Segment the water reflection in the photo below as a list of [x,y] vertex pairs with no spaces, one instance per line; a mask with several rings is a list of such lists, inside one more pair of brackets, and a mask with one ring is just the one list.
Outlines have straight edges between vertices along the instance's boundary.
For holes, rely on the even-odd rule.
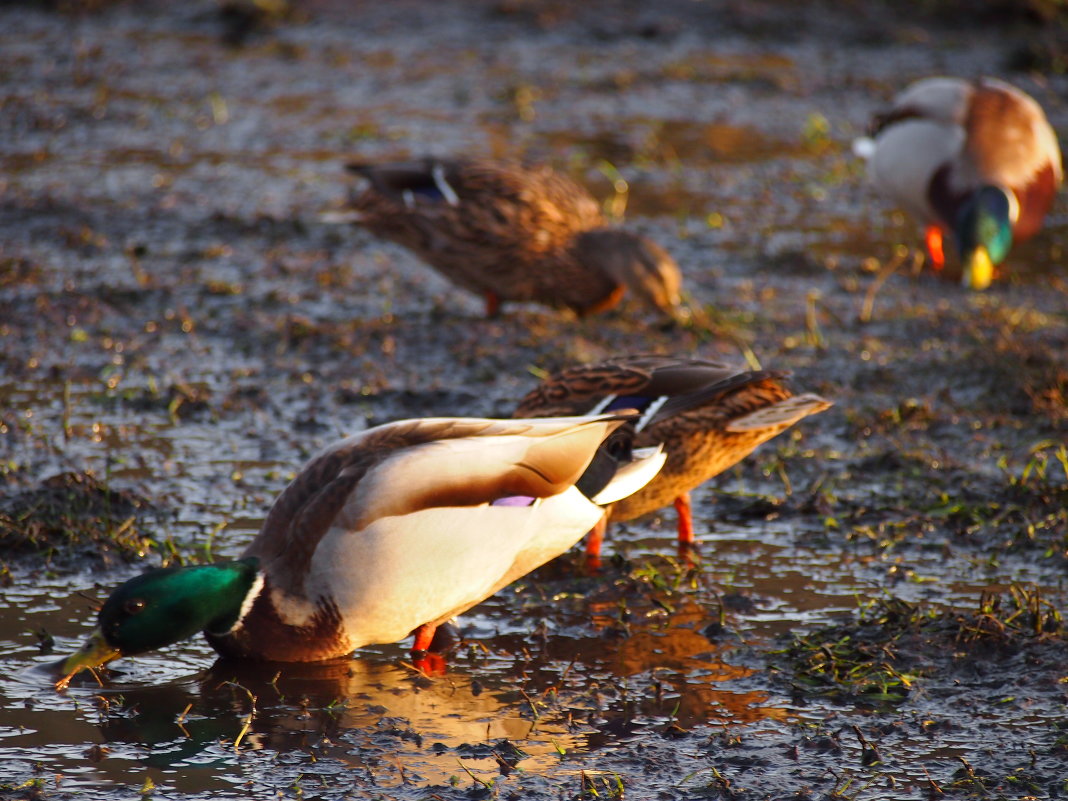
[[[607,630],[609,617],[594,609],[594,622],[569,628],[534,648],[524,634],[506,635],[455,654],[445,675],[428,679],[406,665],[401,645],[362,652],[358,657],[315,664],[261,664],[217,660],[207,671],[189,672],[207,650],[201,642],[172,653],[146,656],[101,673],[102,687],[86,676],[63,697],[49,690],[46,670],[26,671],[1,685],[7,699],[0,717],[6,738],[0,740],[0,758],[10,766],[40,763],[46,775],[61,773],[67,785],[85,788],[142,783],[147,775],[158,786],[185,792],[217,790],[239,780],[270,789],[275,779],[256,753],[268,754],[270,764],[287,754],[305,770],[322,762],[368,770],[376,787],[448,782],[466,767],[476,772],[543,771],[561,760],[563,754],[595,749],[645,728],[783,718],[784,710],[768,706],[767,693],[732,690],[721,685],[754,672],[727,661],[736,643],[714,644],[699,628],[709,613],[689,599],[670,614],[640,615],[623,638]],[[23,705],[16,701],[20,694],[33,697]]]

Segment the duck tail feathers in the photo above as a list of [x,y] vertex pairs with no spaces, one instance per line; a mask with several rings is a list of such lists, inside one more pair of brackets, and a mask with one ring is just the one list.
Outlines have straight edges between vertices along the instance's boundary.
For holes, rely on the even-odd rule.
[[736,433],[751,431],[757,431],[778,426],[789,426],[807,416],[821,412],[831,407],[833,403],[817,395],[809,393],[790,397],[772,405],[759,409],[732,421],[726,427],[729,432]]
[[633,449],[631,461],[620,464],[616,462],[613,476],[598,491],[589,497],[593,503],[603,506],[616,502],[636,492],[647,484],[659,473],[665,462],[667,455],[661,444],[654,447]]
[[852,152],[858,157],[867,161],[873,157],[876,149],[876,145],[873,138],[865,136],[853,140],[852,145]]

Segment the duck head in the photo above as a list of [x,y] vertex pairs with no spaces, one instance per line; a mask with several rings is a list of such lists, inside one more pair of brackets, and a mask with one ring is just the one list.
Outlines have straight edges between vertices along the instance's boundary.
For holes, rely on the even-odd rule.
[[575,254],[582,263],[603,273],[630,292],[644,304],[658,310],[672,320],[683,323],[690,317],[680,298],[682,279],[677,263],[664,249],[648,238],[617,229],[597,229],[580,234],[575,240]]
[[98,613],[98,626],[81,648],[61,663],[62,677],[57,683],[58,690],[65,688],[73,676],[83,669],[100,666],[120,657],[145,653],[188,638],[200,631],[225,633],[237,625],[262,586],[263,580],[254,558],[208,565],[157,569],[128,580],[111,593]]
[[1019,208],[1012,193],[1000,187],[987,185],[980,188],[969,197],[959,209],[954,230],[963,268],[962,280],[965,286],[978,291],[987,288],[993,280],[994,267],[1002,262],[1007,256],[1013,241],[1012,224]]

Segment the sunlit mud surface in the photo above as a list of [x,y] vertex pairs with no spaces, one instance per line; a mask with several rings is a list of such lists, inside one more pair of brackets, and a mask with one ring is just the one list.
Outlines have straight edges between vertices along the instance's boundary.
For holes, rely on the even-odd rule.
[[[828,655],[887,599],[973,614],[987,591],[1037,590],[1054,611],[1066,609],[1068,390],[1068,216],[1061,198],[1041,236],[1015,250],[1002,280],[981,296],[931,274],[915,257],[920,231],[868,188],[848,146],[876,108],[907,82],[930,73],[1002,74],[1037,96],[1063,139],[1068,131],[1068,77],[1002,73],[1000,64],[1033,30],[1022,24],[948,28],[864,4],[455,2],[321,3],[246,31],[211,2],[109,5],[77,15],[12,4],[0,9],[0,414],[0,797],[5,798],[778,798],[1055,798],[1068,794],[1068,647],[1057,621],[989,647],[969,634],[886,643],[884,661],[909,679],[894,700],[865,688],[809,693],[783,655],[797,636],[825,637]],[[200,639],[125,661],[56,693],[46,668],[87,636],[95,602],[122,580],[160,562],[233,557],[255,533],[271,501],[308,456],[337,436],[400,417],[443,414],[508,415],[542,370],[629,352],[693,353],[793,371],[797,385],[837,401],[694,494],[701,557],[694,565],[674,555],[674,511],[614,528],[603,572],[589,576],[576,553],[550,564],[468,613],[445,675],[425,678],[410,667],[405,643],[366,649],[336,664],[285,666],[222,664]],[[675,256],[709,329],[657,329],[635,308],[585,321],[538,307],[519,307],[486,321],[481,304],[394,246],[319,220],[348,195],[344,162],[430,153],[522,155],[565,169]],[[46,479],[90,473],[108,506],[89,521],[72,518]],[[73,542],[78,525],[107,536]]]

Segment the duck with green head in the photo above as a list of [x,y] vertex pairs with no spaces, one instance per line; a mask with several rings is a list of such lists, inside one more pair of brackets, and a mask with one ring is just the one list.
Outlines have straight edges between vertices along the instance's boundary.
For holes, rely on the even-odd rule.
[[202,631],[222,656],[266,661],[305,662],[341,657],[366,644],[397,642],[414,632],[413,654],[422,655],[430,646],[436,627],[573,546],[604,514],[604,507],[641,487],[660,469],[665,458],[659,448],[632,451],[626,430],[615,433],[630,417],[624,413],[594,417],[511,420],[440,418],[402,421],[373,428],[334,444],[312,459],[275,502],[262,527],[240,559],[210,565],[157,569],[129,580],[114,591],[100,610],[97,629],[82,648],[63,662],[60,689],[80,670],[164,647]]
[[753,450],[807,416],[821,412],[833,404],[816,394],[794,394],[787,385],[785,372],[743,369],[733,365],[705,359],[636,354],[568,368],[550,376],[522,399],[514,415],[519,418],[561,414],[599,414],[625,408],[637,410],[641,415],[630,424],[637,444],[662,443],[667,456],[663,469],[645,486],[611,506],[608,514],[586,540],[588,562],[597,566],[606,522],[631,520],[673,503],[678,513],[678,539],[680,552],[686,553],[695,541],[689,492],[748,456]]
[[993,77],[970,81],[955,78],[937,77],[917,81],[896,97],[890,108],[874,117],[870,138],[858,139],[853,149],[867,159],[872,183],[925,225],[927,250],[936,269],[944,267],[943,237],[953,237],[961,260],[963,284],[974,289],[985,289],[993,280],[997,266],[1005,261],[1013,244],[1035,235],[1041,228],[1064,176],[1057,137],[1038,103],[1022,91]]

